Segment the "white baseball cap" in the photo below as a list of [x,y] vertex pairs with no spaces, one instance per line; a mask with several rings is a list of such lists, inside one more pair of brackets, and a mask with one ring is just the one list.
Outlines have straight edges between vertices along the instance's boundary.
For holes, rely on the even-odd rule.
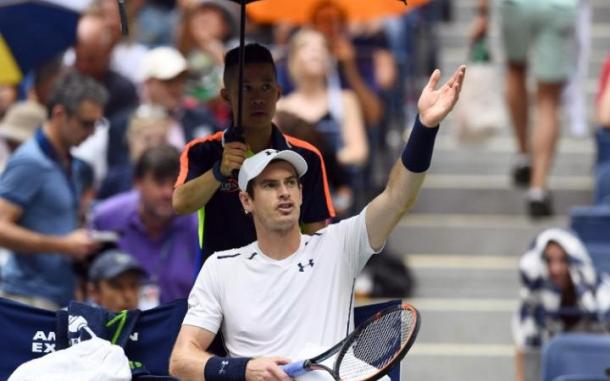
[[146,52],[142,60],[141,71],[142,80],[153,78],[161,80],[166,80],[174,78],[186,71],[188,67],[187,62],[183,55],[176,49],[168,46],[162,46],[150,50]]
[[272,160],[283,160],[289,162],[296,170],[299,176],[302,177],[307,171],[308,167],[304,158],[299,154],[290,150],[279,151],[274,149],[266,149],[245,160],[240,169],[238,177],[238,183],[241,190],[246,191],[248,183],[259,175],[268,165]]

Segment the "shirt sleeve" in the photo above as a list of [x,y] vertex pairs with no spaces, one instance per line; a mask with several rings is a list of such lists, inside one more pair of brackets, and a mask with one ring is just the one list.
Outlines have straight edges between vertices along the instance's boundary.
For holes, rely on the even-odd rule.
[[365,222],[366,208],[356,216],[343,220],[337,224],[333,225],[332,229],[336,229],[335,234],[343,240],[344,251],[346,256],[346,260],[348,264],[348,268],[350,268],[354,277],[358,275],[372,255],[381,252],[383,248],[376,252],[371,246],[369,240]]
[[183,325],[190,325],[205,329],[215,334],[219,331],[222,321],[222,313],[218,277],[217,261],[208,260],[204,264],[197,278],[188,298],[188,309],[183,321]]
[[42,174],[44,170],[36,161],[20,158],[13,160],[9,160],[7,166],[0,179],[0,197],[5,199],[24,208],[30,203],[40,188],[44,177]]
[[[220,159],[218,152],[214,149],[212,141],[216,135],[212,135],[208,137],[196,139],[187,144],[184,148],[180,156],[180,169],[178,177],[174,186],[179,186],[191,180],[200,176],[212,168],[215,162]],[[220,151],[220,155],[222,155],[222,151]]]

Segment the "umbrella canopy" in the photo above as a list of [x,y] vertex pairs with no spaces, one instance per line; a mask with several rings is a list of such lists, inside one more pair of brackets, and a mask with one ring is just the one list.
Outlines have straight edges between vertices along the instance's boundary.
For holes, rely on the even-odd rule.
[[91,0],[2,0],[0,4],[0,69],[0,84],[18,84],[25,73],[52,58],[74,44],[76,37],[76,30],[80,12],[88,6]]
[[[282,21],[300,25],[307,23],[309,18],[316,6],[322,0],[296,0],[292,1],[280,0],[265,0],[248,6],[248,15],[255,21],[263,23],[273,23]],[[344,10],[349,21],[354,21],[367,20],[380,17],[395,15],[409,11],[415,7],[429,2],[429,0],[334,0],[340,8]]]

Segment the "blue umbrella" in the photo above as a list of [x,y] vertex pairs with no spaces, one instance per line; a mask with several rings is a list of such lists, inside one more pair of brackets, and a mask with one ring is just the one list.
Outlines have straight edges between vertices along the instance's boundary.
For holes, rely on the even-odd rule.
[[0,0],[0,84],[18,84],[27,72],[46,62],[73,45],[76,39],[76,30],[80,12],[90,4],[91,0]]

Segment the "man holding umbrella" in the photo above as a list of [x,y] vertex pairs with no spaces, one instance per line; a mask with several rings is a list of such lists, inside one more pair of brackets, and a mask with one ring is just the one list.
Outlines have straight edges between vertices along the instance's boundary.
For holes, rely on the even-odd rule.
[[[177,212],[183,214],[199,210],[200,224],[200,242],[203,252],[203,260],[214,252],[247,245],[256,239],[252,218],[244,213],[238,198],[239,190],[234,172],[238,171],[246,158],[267,148],[282,150],[292,149],[305,158],[309,168],[308,172],[303,178],[304,196],[300,222],[305,233],[312,233],[326,225],[326,220],[335,215],[330,199],[324,164],[319,151],[310,144],[284,135],[271,123],[281,91],[276,81],[275,65],[269,50],[258,44],[248,44],[244,48],[242,123],[222,132],[203,138],[193,140],[185,148],[181,156],[181,168],[173,198],[173,205]],[[225,55],[224,87],[221,91],[221,97],[231,104],[234,118],[238,120],[239,88],[238,84],[239,48],[235,48]]]

